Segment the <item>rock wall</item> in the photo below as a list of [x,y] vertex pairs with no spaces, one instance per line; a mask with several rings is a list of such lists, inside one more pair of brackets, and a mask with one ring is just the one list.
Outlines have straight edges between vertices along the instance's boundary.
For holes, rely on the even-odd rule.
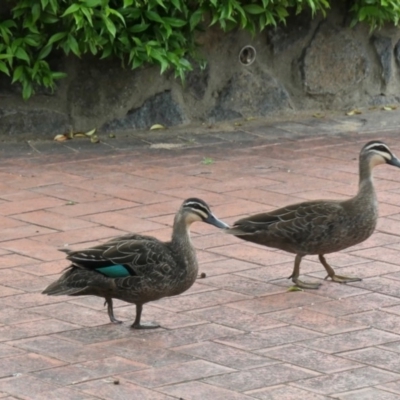
[[[345,11],[338,8],[329,13],[327,18],[318,17],[311,19],[307,14],[293,17],[283,26],[267,30],[254,37],[240,31],[224,34],[216,28],[209,29],[198,38],[202,46],[202,52],[207,61],[207,67],[203,70],[197,67],[188,75],[184,85],[169,72],[160,76],[158,68],[150,66],[133,71],[124,69],[116,61],[101,61],[88,57],[81,60],[70,56],[53,62],[68,73],[68,78],[61,81],[54,93],[39,89],[34,97],[27,101],[21,100],[20,87],[11,84],[4,76],[0,80],[0,134],[13,136],[23,134],[50,136],[71,130],[83,131],[95,128],[105,132],[147,128],[156,123],[172,126],[192,122],[211,122],[259,115],[266,116],[291,110],[312,110],[343,109],[400,102],[400,30],[390,25],[372,34],[367,26],[360,24],[350,30]],[[256,50],[256,57],[252,65],[243,65],[239,59],[240,49],[249,44]]]

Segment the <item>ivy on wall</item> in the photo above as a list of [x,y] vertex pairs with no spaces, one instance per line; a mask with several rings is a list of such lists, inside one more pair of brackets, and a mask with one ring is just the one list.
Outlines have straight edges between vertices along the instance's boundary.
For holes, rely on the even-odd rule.
[[[32,96],[35,87],[40,86],[53,89],[56,81],[66,76],[64,72],[54,71],[48,63],[53,54],[74,54],[79,57],[86,54],[91,54],[101,59],[113,57],[119,59],[124,66],[134,69],[145,64],[158,64],[162,73],[168,69],[172,69],[177,77],[184,79],[185,72],[192,69],[189,57],[198,61],[195,37],[196,31],[204,29],[211,25],[217,25],[224,31],[239,28],[255,33],[262,30],[267,26],[275,26],[279,23],[284,23],[290,12],[300,13],[304,10],[310,10],[313,15],[320,11],[325,15],[329,8],[330,0],[123,0],[5,0],[6,10],[0,18],[0,73],[11,76],[12,82],[21,84],[23,98],[27,99]],[[357,0],[351,2],[351,11],[354,16],[353,22],[366,21],[373,29],[388,21],[398,24],[400,12],[400,2],[396,0]]]

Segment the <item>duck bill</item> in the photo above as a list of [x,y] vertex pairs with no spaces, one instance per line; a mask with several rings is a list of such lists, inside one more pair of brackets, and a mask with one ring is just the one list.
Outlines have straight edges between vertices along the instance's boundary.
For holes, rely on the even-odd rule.
[[210,215],[203,221],[205,222],[215,226],[222,229],[229,228],[229,225],[225,223],[217,218],[212,214],[208,214]]
[[386,162],[390,165],[392,165],[400,168],[400,160],[396,157],[394,156],[389,160]]

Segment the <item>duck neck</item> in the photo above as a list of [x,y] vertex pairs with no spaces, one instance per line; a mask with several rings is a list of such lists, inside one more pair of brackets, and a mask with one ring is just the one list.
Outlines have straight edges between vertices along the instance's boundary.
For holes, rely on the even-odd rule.
[[189,226],[183,215],[178,214],[175,218],[171,243],[170,245],[178,268],[175,275],[180,282],[180,290],[183,288],[189,288],[196,279],[198,272],[198,263],[195,250],[191,243]]
[[181,257],[185,264],[195,262],[196,260],[195,251],[190,238],[190,230],[188,225],[182,215],[178,214],[175,218],[173,228],[172,238],[171,242],[171,246],[175,252],[177,257]]
[[359,165],[359,185],[358,196],[363,197],[367,195],[371,195],[375,196],[375,192],[373,184],[372,167],[370,163],[368,158],[361,158]]

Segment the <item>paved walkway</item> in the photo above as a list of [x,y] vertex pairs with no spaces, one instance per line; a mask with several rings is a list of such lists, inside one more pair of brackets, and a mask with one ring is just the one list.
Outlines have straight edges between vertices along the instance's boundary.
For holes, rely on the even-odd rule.
[[[230,223],[242,216],[299,201],[318,198],[345,198],[356,193],[358,177],[357,155],[362,145],[373,138],[382,138],[400,155],[399,112],[375,111],[352,117],[313,118],[288,122],[244,121],[228,131],[219,131],[217,127],[188,133],[183,130],[128,135],[117,139],[105,138],[99,146],[83,140],[64,142],[0,143],[0,399],[108,399],[160,400],[343,399],[399,399],[400,392],[400,169],[380,165],[375,172],[381,215],[377,230],[369,240],[360,245],[327,257],[338,273],[361,276],[364,281],[346,285],[324,281],[318,291],[288,292],[291,282],[285,278],[291,274],[294,259],[292,255],[243,242],[205,224],[193,225],[193,240],[205,277],[184,294],[144,306],[143,320],[156,320],[163,327],[156,331],[132,331],[128,328],[135,315],[135,307],[118,301],[114,313],[126,323],[119,326],[110,324],[101,298],[47,297],[39,293],[68,265],[59,249],[64,247],[81,248],[130,231],[140,232],[168,239],[174,214],[184,198],[196,196],[208,201],[217,216]],[[300,270],[307,281],[324,278],[324,270],[315,257],[307,257]]]

